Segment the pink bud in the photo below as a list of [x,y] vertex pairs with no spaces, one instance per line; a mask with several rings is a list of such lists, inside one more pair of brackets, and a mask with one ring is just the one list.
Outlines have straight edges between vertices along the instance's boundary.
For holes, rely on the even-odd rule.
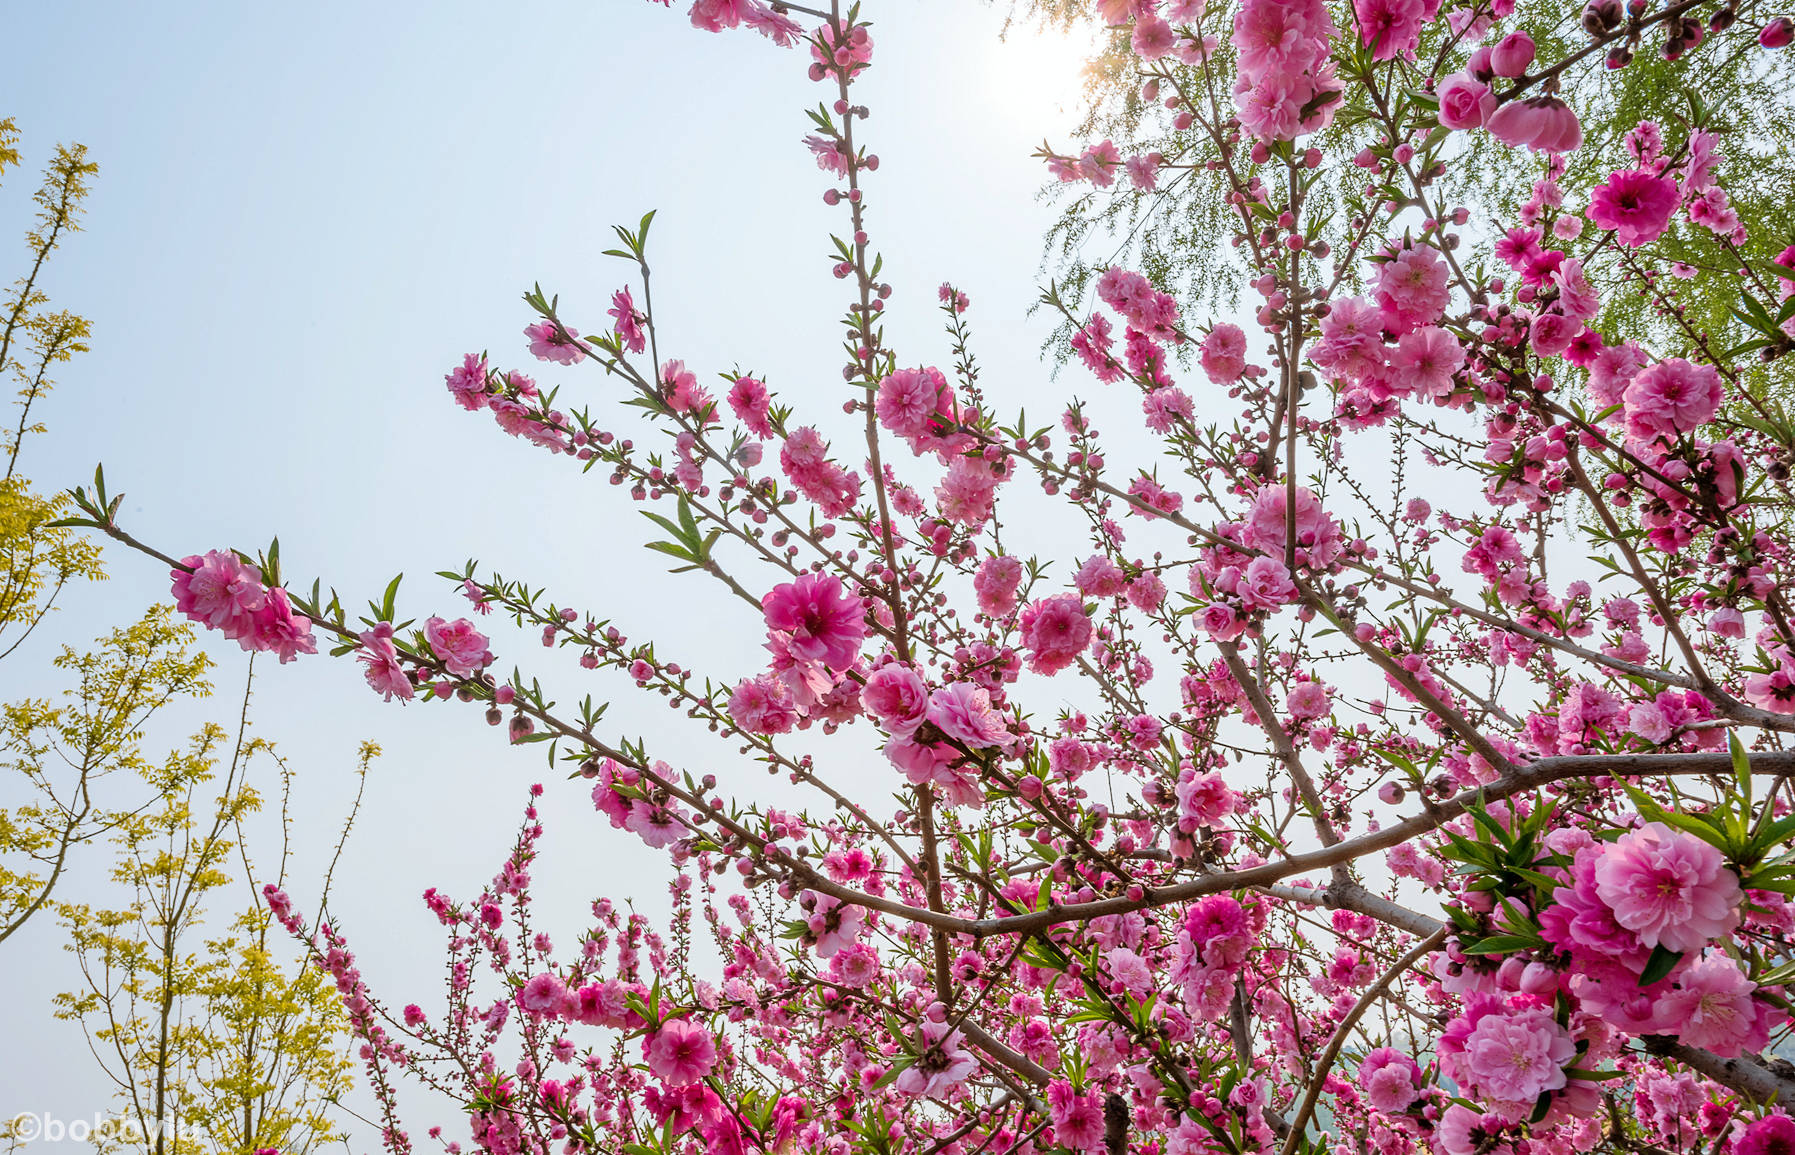
[[1546,964],[1536,961],[1527,964],[1520,978],[1520,989],[1525,993],[1538,997],[1549,995],[1557,990],[1559,983],[1559,974]]
[[1376,794],[1382,802],[1393,805],[1399,803],[1405,794],[1401,785],[1393,781],[1389,781],[1381,784]]
[[1795,40],[1795,20],[1785,16],[1776,18],[1765,26],[1759,36],[1759,44],[1766,49],[1777,49],[1785,47]]
[[1518,31],[1505,36],[1491,51],[1490,66],[1496,74],[1504,77],[1515,78],[1523,76],[1535,57],[1536,51],[1532,38],[1526,32]]

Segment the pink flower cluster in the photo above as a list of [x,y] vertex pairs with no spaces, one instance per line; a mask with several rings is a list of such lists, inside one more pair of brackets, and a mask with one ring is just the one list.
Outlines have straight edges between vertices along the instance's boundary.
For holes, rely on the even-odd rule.
[[264,586],[259,569],[230,551],[211,551],[204,555],[182,558],[181,567],[170,571],[176,608],[187,617],[238,642],[244,650],[273,652],[283,665],[300,655],[317,653],[309,619],[295,611],[284,588]]
[[1233,91],[1242,126],[1263,140],[1288,140],[1326,128],[1331,123],[1343,89],[1329,55],[1336,28],[1322,0],[1246,0],[1236,12],[1231,40],[1238,53],[1238,76]]
[[[1554,892],[1554,903],[1539,914],[1541,930],[1572,962],[1563,986],[1576,996],[1583,1010],[1632,1035],[1670,1034],[1726,1057],[1763,1047],[1773,1017],[1770,1005],[1752,998],[1754,987],[1728,955],[1702,952],[1739,926],[1743,894],[1737,878],[1715,847],[1689,834],[1653,822],[1610,843],[1578,846],[1565,885]],[[1640,981],[1654,951],[1671,952],[1678,960],[1665,976],[1643,986]]]
[[1231,895],[1217,894],[1198,899],[1187,911],[1177,938],[1176,960],[1168,978],[1181,989],[1186,1010],[1196,1022],[1213,1023],[1222,1019],[1234,994],[1236,978],[1254,943],[1255,926],[1246,908]]

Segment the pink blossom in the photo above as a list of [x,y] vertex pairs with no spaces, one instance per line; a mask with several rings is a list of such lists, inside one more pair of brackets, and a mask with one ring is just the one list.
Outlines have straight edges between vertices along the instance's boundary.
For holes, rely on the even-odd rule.
[[1328,51],[1327,42],[1334,32],[1332,20],[1319,0],[1247,0],[1235,15],[1231,40],[1239,52],[1239,67],[1249,71],[1285,70],[1298,71],[1318,66]]
[[1235,590],[1247,610],[1275,609],[1296,599],[1297,590],[1282,559],[1263,556],[1252,559],[1244,569]]
[[1176,44],[1176,33],[1168,22],[1154,18],[1143,18],[1137,21],[1131,44],[1135,54],[1144,60],[1155,60],[1169,53]]
[[1724,1058],[1736,1057],[1743,1051],[1757,1053],[1768,1043],[1768,1007],[1751,998],[1755,986],[1728,955],[1712,951],[1675,975],[1676,988],[1660,1000],[1660,1010],[1666,1022],[1677,1024],[1676,1034],[1683,1043],[1711,1051]]
[[1483,1115],[1460,1104],[1455,1103],[1448,1107],[1441,1116],[1435,1133],[1442,1155],[1475,1155],[1492,1149],[1487,1145],[1489,1137],[1505,1124],[1495,1116]]
[[838,669],[846,669],[855,663],[865,634],[865,611],[860,599],[849,594],[835,575],[802,574],[792,582],[776,586],[763,597],[762,605],[768,630],[788,635],[787,647],[795,657],[810,661],[823,661]]
[[1090,642],[1092,627],[1081,600],[1076,594],[1060,594],[1037,600],[1024,609],[1020,623],[1023,643],[1030,656],[1028,666],[1037,673],[1053,674],[1071,664]]
[[1230,895],[1216,894],[1202,897],[1190,907],[1185,916],[1184,930],[1206,964],[1212,967],[1234,967],[1241,963],[1252,945],[1245,913],[1239,902]]
[[545,320],[526,326],[524,333],[530,340],[529,351],[539,359],[565,365],[575,364],[584,358],[585,352],[578,342],[578,331],[566,326],[557,327],[552,321]]
[[623,984],[614,979],[603,983],[590,983],[580,988],[571,999],[572,1008],[570,1017],[586,1025],[620,1028],[625,1025],[629,1013]]
[[1406,390],[1422,397],[1443,397],[1451,393],[1454,376],[1466,362],[1463,348],[1451,334],[1436,326],[1428,325],[1402,336],[1389,360],[1391,375]]
[[1007,735],[1002,717],[992,709],[988,692],[969,683],[957,682],[936,690],[930,697],[926,719],[949,737],[974,749],[1000,744]]
[[696,373],[688,369],[681,359],[669,359],[661,366],[660,377],[663,397],[670,409],[677,413],[704,414],[714,404],[710,395],[698,382]]
[[1211,381],[1217,384],[1227,384],[1239,379],[1246,367],[1246,336],[1238,326],[1224,322],[1216,325],[1205,338],[1201,347],[1201,365]]
[[712,1072],[717,1062],[717,1049],[710,1033],[701,1025],[686,1019],[671,1019],[644,1040],[643,1051],[650,1070],[665,1083],[675,1086],[697,1082]]
[[1053,1124],[1055,1145],[1079,1152],[1093,1152],[1102,1149],[1104,1133],[1103,1111],[1097,1095],[1090,1093],[1081,1094],[1074,1091],[1069,1083],[1055,1079],[1047,1088],[1049,1116]]
[[254,614],[252,635],[238,639],[245,650],[274,651],[283,665],[301,654],[313,654],[317,652],[310,619],[292,609],[289,596],[284,588],[276,587],[268,590],[262,605]]
[[1217,641],[1231,641],[1239,637],[1248,623],[1233,608],[1221,603],[1209,603],[1201,612],[1199,619],[1204,630]]
[[458,678],[470,678],[492,661],[494,657],[488,648],[488,639],[476,629],[471,621],[463,618],[449,622],[439,617],[432,617],[426,622],[425,636],[431,650],[442,663],[447,673]]
[[1389,60],[1415,49],[1421,27],[1428,14],[1426,0],[1354,0],[1354,9],[1364,43],[1373,50],[1373,59],[1379,61]]
[[1535,57],[1536,48],[1533,39],[1524,31],[1517,31],[1507,35],[1492,48],[1489,60],[1490,66],[1497,76],[1508,78],[1517,78],[1523,76]]
[[930,696],[926,682],[911,666],[893,662],[880,667],[868,676],[861,693],[861,698],[867,710],[893,735],[905,736],[913,733],[924,720],[930,709]]
[[1645,367],[1634,376],[1621,395],[1628,434],[1641,441],[1672,438],[1692,431],[1714,418],[1724,395],[1721,378],[1713,366],[1693,363],[1681,358],[1673,358]]
[[1589,384],[1591,394],[1602,407],[1609,407],[1620,403],[1625,389],[1634,377],[1647,363],[1647,356],[1638,345],[1630,341],[1604,347],[1589,365]]
[[1116,171],[1122,164],[1120,152],[1111,140],[1107,139],[1086,149],[1079,161],[1079,172],[1097,187],[1106,188],[1113,184]]
[[1599,295],[1585,273],[1582,261],[1570,258],[1563,261],[1553,273],[1553,280],[1560,290],[1559,301],[1560,307],[1568,316],[1587,321],[1599,312],[1601,304]]
[[1412,1057],[1391,1047],[1379,1047],[1368,1052],[1358,1067],[1357,1083],[1374,1109],[1388,1113],[1405,1112],[1421,1094],[1421,1071]]
[[[1777,1112],[1757,1120],[1747,1127],[1734,1146],[1734,1155],[1795,1155],[1795,1119]],[[1785,17],[1781,22],[1785,25],[1790,24]]]
[[974,588],[981,611],[994,617],[1005,616],[1016,607],[1016,593],[1023,576],[1024,568],[1019,558],[1003,555],[995,555],[984,559],[974,577]]
[[397,697],[403,700],[412,699],[416,687],[398,658],[398,651],[392,640],[394,631],[391,623],[381,622],[370,630],[361,632],[358,636],[361,646],[356,653],[356,659],[365,665],[364,676],[369,685],[387,701]]
[[860,906],[843,903],[839,898],[807,890],[801,897],[801,903],[810,904],[810,912],[806,920],[807,938],[820,958],[830,958],[856,942],[863,927],[865,912]]
[[774,434],[768,419],[771,402],[771,396],[763,382],[751,376],[737,377],[726,398],[737,419],[756,437],[769,438]]
[[728,704],[728,711],[732,720],[743,729],[753,733],[772,735],[789,732],[796,723],[799,715],[789,691],[781,680],[768,673],[739,682],[732,691]]
[[266,596],[258,568],[242,561],[234,552],[214,550],[202,556],[192,556],[182,559],[183,569],[171,570],[172,587],[176,608],[190,619],[222,632],[225,637],[235,640],[254,636],[256,611],[262,609]]
[[963,1036],[959,1030],[949,1028],[946,1023],[924,1020],[915,1043],[916,1056],[910,1065],[898,1077],[894,1086],[900,1093],[921,1097],[935,1097],[943,1094],[964,1081],[978,1065],[976,1059],[962,1045]]
[[1563,101],[1554,96],[1509,101],[1487,117],[1485,126],[1496,138],[1513,147],[1525,146],[1536,152],[1559,153],[1573,151],[1582,145],[1582,126],[1576,115]]
[[445,382],[456,402],[466,409],[476,411],[487,405],[488,367],[485,358],[472,354],[466,354],[462,365],[445,375]]
[[[1305,486],[1296,489],[1295,521],[1297,553],[1300,561],[1306,554],[1313,564],[1326,565],[1339,556],[1342,548],[1340,526],[1322,507],[1319,499]],[[1289,496],[1286,485],[1279,484],[1261,487],[1248,513],[1243,543],[1274,558],[1284,558],[1286,551],[1287,531],[1286,520]]]
[[1129,157],[1125,166],[1132,186],[1139,191],[1155,191],[1157,187],[1158,174],[1163,158],[1159,152],[1155,151],[1150,153]]
[[1540,925],[1546,937],[1564,950],[1575,955],[1620,959],[1636,967],[1643,967],[1647,952],[1634,932],[1615,921],[1613,912],[1598,895],[1595,872],[1604,848],[1585,847],[1575,851],[1570,884],[1554,891],[1554,903],[1540,913]]
[[1576,1057],[1576,1043],[1547,1011],[1534,1006],[1510,1008],[1492,995],[1470,995],[1464,1013],[1447,1026],[1436,1047],[1441,1071],[1454,1080],[1468,1097],[1492,1100],[1495,1107],[1527,1112],[1541,1093],[1565,1087],[1567,1079],[1563,1068]]
[[688,829],[683,820],[683,812],[670,804],[654,804],[642,798],[630,802],[623,824],[624,828],[636,834],[651,848],[659,849],[670,845],[686,835]]
[[952,394],[943,375],[933,368],[895,370],[880,383],[875,400],[875,409],[881,424],[893,433],[906,438],[917,438],[928,432],[932,421],[938,413],[950,413],[952,409]]
[[1217,828],[1222,819],[1239,809],[1240,803],[1238,796],[1229,788],[1221,774],[1214,771],[1198,774],[1193,771],[1184,771],[1174,789],[1179,808],[1179,829],[1185,833],[1191,833],[1200,827]]
[[1104,554],[1092,554],[1074,576],[1074,583],[1080,591],[1088,597],[1100,598],[1118,596],[1126,586],[1126,576],[1120,567]]
[[1582,326],[1579,321],[1558,313],[1542,313],[1531,322],[1528,341],[1536,355],[1544,357],[1556,356],[1565,352]]
[[1437,93],[1439,102],[1438,121],[1444,127],[1457,130],[1481,127],[1497,107],[1497,98],[1487,85],[1464,73],[1454,73],[1440,82]]
[[1383,322],[1377,307],[1364,299],[1349,297],[1333,302],[1330,314],[1321,321],[1321,339],[1311,352],[1316,363],[1340,379],[1354,381],[1384,365],[1384,349],[1381,331]]
[[1636,933],[1645,946],[1684,952],[1698,950],[1738,925],[1741,892],[1736,875],[1725,865],[1719,850],[1702,840],[1658,823],[1652,823],[1611,843],[1595,867],[1596,892],[1620,926]]
[[853,988],[864,988],[876,979],[880,970],[879,958],[875,948],[864,942],[846,943],[830,957],[829,975],[831,981]]
[[936,508],[944,520],[972,527],[982,526],[994,514],[994,497],[1003,477],[982,459],[970,456],[953,458],[946,474],[935,490]]
[[646,347],[646,336],[643,327],[648,318],[634,307],[630,289],[626,286],[613,294],[612,305],[607,312],[614,320],[614,331],[627,352],[642,353]]
[[1331,710],[1331,698],[1324,683],[1311,680],[1298,683],[1290,690],[1287,701],[1287,707],[1293,718],[1306,719],[1323,716]]
[[1620,242],[1629,247],[1637,247],[1657,239],[1665,230],[1678,202],[1678,191],[1675,182],[1642,169],[1612,172],[1609,181],[1595,189],[1587,214],[1591,222],[1603,229],[1615,231]]
[[1448,269],[1436,250],[1427,245],[1414,245],[1406,248],[1379,266],[1375,286],[1375,294],[1385,327],[1400,334],[1437,321],[1449,303]]
[[569,992],[560,978],[551,972],[542,972],[531,977],[519,991],[517,998],[518,1005],[527,1013],[538,1016],[560,1016],[569,1008]]

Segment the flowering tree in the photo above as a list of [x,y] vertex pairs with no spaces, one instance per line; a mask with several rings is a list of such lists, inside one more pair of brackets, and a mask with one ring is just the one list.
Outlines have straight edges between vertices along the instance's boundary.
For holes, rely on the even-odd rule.
[[[1732,214],[1749,226],[1734,242],[1759,266],[1771,262],[1795,230],[1795,206],[1783,192],[1795,174],[1795,121],[1763,115],[1795,81],[1795,53],[1757,52],[1730,30],[1739,13],[1735,6],[1703,7],[1681,19],[1631,25],[1596,51],[1583,52],[1590,32],[1618,27],[1626,10],[1618,3],[1587,4],[1570,20],[1566,5],[1548,0],[1517,0],[1510,11],[1463,5],[1420,27],[1414,52],[1423,59],[1479,41],[1499,15],[1504,35],[1525,32],[1540,57],[1561,66],[1551,79],[1577,114],[1589,146],[1565,155],[1565,187],[1602,182],[1625,137],[1639,122],[1699,117],[1711,133],[1725,176],[1724,196],[1711,194],[1692,217],[1730,230]],[[1126,22],[1097,36],[1087,75],[1088,113],[1078,132],[1091,141],[1080,156],[1061,158],[1050,187],[1065,208],[1047,241],[1064,293],[1087,294],[1118,253],[1152,273],[1159,286],[1178,293],[1187,309],[1195,301],[1232,307],[1246,284],[1236,264],[1216,261],[1210,238],[1227,231],[1236,214],[1226,182],[1197,179],[1209,162],[1224,157],[1216,140],[1180,129],[1162,113],[1158,92],[1141,84],[1134,62],[1135,21]],[[1334,123],[1304,138],[1325,157],[1305,195],[1313,237],[1335,246],[1349,244],[1358,218],[1377,206],[1356,159],[1365,142],[1352,122],[1377,110],[1373,91],[1348,85]],[[1531,155],[1482,132],[1455,140],[1451,163],[1429,182],[1436,202],[1465,206],[1477,217],[1500,221],[1524,218],[1539,175]],[[1737,343],[1747,331],[1730,311],[1738,296],[1730,279],[1685,277],[1678,296],[1696,324]],[[1663,339],[1665,319],[1642,297],[1624,293],[1605,296],[1595,326],[1612,338]],[[1662,266],[1678,276],[1708,265],[1709,231],[1671,229],[1653,245]],[[1072,0],[1015,0],[1016,8],[1044,24],[1077,24],[1090,7]],[[1156,152],[1170,164],[1127,168],[1107,161]],[[1175,73],[1203,67],[1169,52],[1159,60]],[[1402,17],[1402,8],[1366,7],[1367,21]],[[1712,33],[1729,34],[1718,49],[1701,44]],[[1066,329],[1048,350],[1064,356]]]
[[[475,898],[425,897],[449,937],[447,998],[437,1014],[367,990],[341,927],[314,925],[277,889],[269,901],[342,991],[394,1153],[411,1150],[394,1087],[409,1075],[463,1103],[486,1151],[1031,1153],[1765,1151],[1795,1150],[1795,1072],[1770,1052],[1786,1031],[1792,936],[1795,664],[1786,424],[1741,381],[1743,357],[1778,373],[1795,331],[1795,249],[1755,262],[1728,207],[1716,135],[1700,118],[1638,125],[1598,158],[1557,81],[1573,63],[1668,32],[1690,53],[1782,48],[1792,24],[1743,3],[1591,4],[1582,45],[1545,60],[1498,0],[1444,13],[1430,0],[1099,1],[1098,17],[1128,30],[1141,90],[1212,157],[1186,176],[1221,186],[1256,309],[1249,324],[1202,323],[1140,273],[1105,270],[1092,313],[1065,311],[1072,354],[1108,389],[1136,393],[1159,456],[1124,464],[1075,401],[1052,427],[1029,427],[980,386],[963,290],[941,286],[951,366],[917,365],[886,341],[882,263],[868,240],[869,152],[854,87],[874,53],[860,10],[697,0],[691,21],[802,47],[823,94],[805,143],[845,221],[832,266],[845,288],[846,427],[798,416],[763,379],[732,370],[716,388],[659,348],[644,218],[612,251],[631,271],[593,337],[535,289],[529,353],[622,390],[633,424],[619,430],[522,373],[471,354],[446,377],[454,402],[629,493],[666,536],[649,544],[766,638],[766,666],[702,675],[598,613],[478,566],[442,574],[473,604],[631,681],[719,739],[716,767],[678,767],[615,732],[593,700],[562,710],[535,677],[500,674],[492,638],[465,616],[401,620],[397,581],[358,618],[334,592],[286,590],[276,551],[168,556],[132,538],[98,474],[80,521],[165,561],[181,611],[282,662],[334,646],[387,699],[465,702],[588,781],[601,821],[670,854],[675,912],[665,934],[602,899],[571,953],[538,931],[529,895],[542,788],[501,871]],[[1487,137],[1539,178],[1518,220],[1493,228],[1439,197],[1441,173]],[[1658,247],[1672,234],[1732,290],[1748,341],[1726,348],[1688,318]],[[1320,131],[1352,140],[1367,207],[1336,242],[1309,194],[1328,173]],[[1158,180],[1168,160],[1095,147],[1046,152],[1064,176]],[[1635,293],[1664,319],[1659,348],[1601,331],[1603,301]],[[778,806],[738,774],[757,762],[809,801]],[[1060,518],[1030,551],[1023,510],[1034,488]],[[1567,184],[1571,156],[1600,179]]]

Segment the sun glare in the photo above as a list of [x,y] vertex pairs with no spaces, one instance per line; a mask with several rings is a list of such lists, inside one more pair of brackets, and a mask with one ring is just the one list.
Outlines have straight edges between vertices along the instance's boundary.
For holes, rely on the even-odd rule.
[[1009,122],[1023,124],[1038,135],[1064,131],[1074,125],[1081,111],[1085,65],[1096,50],[1097,38],[1094,28],[1042,31],[1019,25],[1013,25],[1006,39],[991,45],[989,59],[990,102]]

